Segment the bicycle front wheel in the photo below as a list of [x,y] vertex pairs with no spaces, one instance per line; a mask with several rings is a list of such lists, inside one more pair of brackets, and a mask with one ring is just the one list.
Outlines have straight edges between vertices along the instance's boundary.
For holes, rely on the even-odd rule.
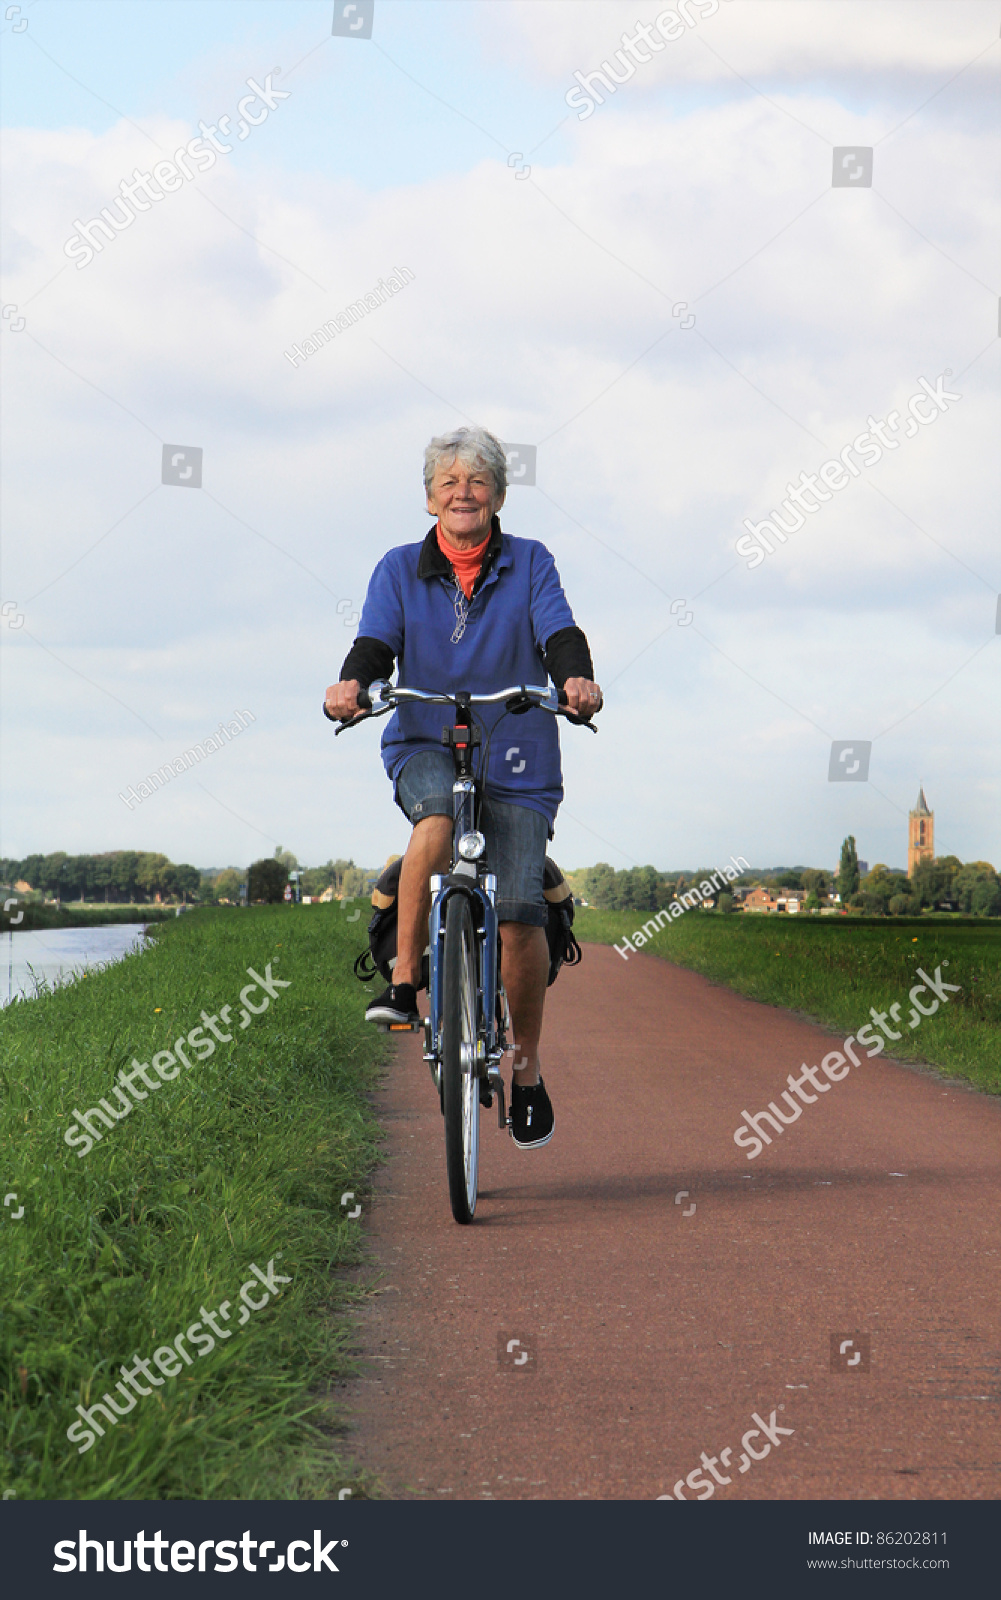
[[464,894],[453,894],[446,907],[443,969],[442,1048],[442,1085],[447,1173],[452,1214],[457,1223],[467,1224],[473,1221],[477,1195],[479,1122],[479,1087],[476,1058],[477,1030],[477,965],[474,930],[468,901]]

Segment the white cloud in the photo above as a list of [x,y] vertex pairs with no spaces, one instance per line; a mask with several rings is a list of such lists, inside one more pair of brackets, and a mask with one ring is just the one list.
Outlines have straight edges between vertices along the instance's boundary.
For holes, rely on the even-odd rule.
[[[334,738],[318,707],[352,636],[345,627],[383,550],[424,535],[420,454],[429,433],[472,416],[509,439],[540,443],[538,493],[512,488],[504,525],[550,544],[610,695],[599,738],[566,732],[567,810],[622,848],[619,857],[564,817],[556,843],[568,866],[601,857],[692,863],[716,855],[833,860],[843,833],[854,830],[867,859],[903,860],[902,817],[922,777],[960,856],[1001,856],[984,770],[994,771],[982,714],[996,645],[874,748],[873,790],[826,783],[826,737],[872,737],[936,691],[994,627],[991,591],[908,521],[995,583],[988,381],[994,349],[957,382],[964,400],[852,486],[752,574],[732,551],[743,517],[764,518],[786,489],[930,378],[973,361],[997,331],[992,285],[998,210],[987,180],[987,135],[930,109],[878,152],[873,190],[830,191],[830,150],[724,77],[717,96],[674,111],[625,92],[521,182],[500,158],[373,196],[333,173],[324,179],[263,161],[249,174],[222,159],[197,187],[235,220],[230,222],[188,186],[139,219],[82,272],[63,264],[62,240],[156,154],[134,129],[16,133],[8,139],[8,204],[16,239],[4,298],[23,307],[25,332],[4,331],[9,373],[8,543],[3,597],[20,601],[26,630],[4,636],[8,727],[19,775],[8,798],[5,851],[142,844],[202,862],[252,857],[273,837],[312,860],[344,852],[374,864],[407,836],[377,760],[375,728]],[[866,70],[918,77],[975,49],[978,8],[956,7],[950,34],[937,8],[862,8],[850,31],[826,8],[730,5],[703,25],[730,29],[744,67],[784,73],[810,126],[878,137],[896,113]],[[237,707],[249,706],[258,722],[204,770],[204,782],[248,822],[238,823],[184,779],[131,815],[116,793]],[[606,7],[507,7],[512,62],[517,31],[533,40],[532,71],[598,63]],[[282,352],[398,265],[417,274],[404,292],[294,371]],[[161,440],[204,448],[204,492],[158,486]],[[163,737],[32,644],[29,633],[150,721]],[[26,603],[151,490],[150,497],[60,582]],[[167,153],[191,135],[166,117],[146,124]],[[693,626],[672,627],[668,600],[642,574],[693,606]],[[872,99],[858,115],[827,67]],[[684,300],[697,317],[687,331],[671,308]]]
[[[994,15],[977,0],[954,0],[947,6],[916,4],[908,0],[727,0],[711,11],[712,0],[691,0],[688,15],[695,23],[638,69],[629,87],[676,79],[684,83],[734,82],[733,72],[703,45],[711,45],[738,72],[794,81],[836,73],[940,76],[942,81],[974,58],[996,35]],[[508,0],[480,8],[488,46],[521,72],[552,80],[570,79],[575,69],[587,73],[620,47],[623,32],[633,36],[637,22],[653,25],[663,6],[623,0],[595,0],[585,5],[569,5],[563,0]]]

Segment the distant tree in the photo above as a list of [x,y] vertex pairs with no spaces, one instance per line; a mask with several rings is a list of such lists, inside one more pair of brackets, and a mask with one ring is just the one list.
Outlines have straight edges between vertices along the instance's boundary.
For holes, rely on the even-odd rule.
[[613,896],[618,902],[616,909],[643,911],[655,909],[658,883],[658,874],[652,866],[630,868],[614,874]]
[[280,862],[285,868],[287,877],[288,873],[293,870],[298,870],[299,866],[299,862],[296,856],[292,852],[285,850],[280,846],[275,849],[274,859]]
[[890,900],[894,895],[907,893],[909,889],[909,881],[904,874],[891,872],[883,863],[877,863],[861,881],[860,886],[866,910],[871,914],[887,915]]
[[789,870],[782,873],[775,881],[778,888],[786,888],[797,889],[806,887],[802,874],[793,870]]
[[819,897],[815,890],[807,891],[806,898],[804,902],[804,911],[811,912],[820,908],[820,902]]
[[162,895],[166,887],[165,873],[171,864],[166,856],[158,852],[142,852],[139,857],[136,874],[137,885],[145,894],[148,899],[154,898],[158,893]]
[[328,860],[324,866],[307,869],[303,882],[303,892],[316,896],[329,887],[334,888],[335,896],[347,898],[364,891],[365,870],[357,868],[352,860]]
[[719,894],[716,905],[717,911],[727,914],[733,912],[734,902],[734,898],[731,892],[723,892]]
[[843,842],[837,879],[837,891],[840,895],[843,904],[849,904],[859,890],[860,877],[855,837],[848,836]]
[[358,867],[352,866],[345,870],[341,882],[340,891],[342,899],[351,899],[365,894],[366,874],[364,870]]
[[955,899],[953,885],[956,874],[962,870],[962,864],[956,855],[947,855],[935,859],[941,870],[948,875],[942,900],[952,903]]
[[33,854],[23,859],[20,863],[16,864],[16,869],[13,876],[15,880],[19,878],[31,884],[33,890],[38,891],[42,890],[41,875],[44,856]]
[[593,867],[585,869],[578,874],[582,898],[587,899],[592,906],[602,909],[611,909],[610,900],[613,894],[616,874],[609,864],[600,861]]
[[822,869],[815,869],[805,868],[801,875],[803,888],[807,890],[808,897],[811,893],[818,897],[827,896],[830,886],[830,875]]
[[87,898],[88,883],[92,875],[91,864],[94,858],[86,855],[66,856],[58,875],[58,892],[61,898],[67,900],[83,900]]
[[970,908],[973,914],[996,917],[1001,916],[1001,885],[996,877],[993,884],[985,879],[980,880],[972,891]]
[[[960,910],[968,914],[977,910],[980,905],[989,905],[998,886],[998,877],[990,863],[977,861],[966,864],[954,873],[951,884],[951,897],[959,906]],[[996,915],[994,911],[980,911],[979,914]],[[977,906],[973,905],[976,896]]]
[[897,893],[891,897],[888,903],[888,913],[893,916],[904,916],[915,915],[919,908],[915,897],[909,894]]
[[248,900],[252,903],[279,903],[283,900],[285,887],[288,882],[288,871],[282,862],[273,858],[260,860],[252,864],[249,870],[249,885]]
[[656,896],[656,907],[658,911],[669,905],[675,897],[676,887],[676,882],[664,875],[659,874],[659,881]]
[[40,873],[40,883],[35,883],[33,887],[40,887],[50,894],[59,894],[62,887],[60,880],[60,875],[64,865],[68,859],[67,854],[61,851],[53,853],[42,858]]
[[910,880],[912,891],[922,905],[933,908],[940,903],[952,901],[952,879],[962,867],[955,856],[942,858],[926,858],[917,862]]
[[96,899],[101,898],[106,902],[110,900],[111,890],[114,876],[113,869],[113,855],[109,853],[103,853],[93,858],[93,863],[90,884],[90,891]]
[[200,896],[201,886],[201,875],[195,867],[189,864],[182,863],[172,866],[171,871],[171,892],[187,900],[195,899]]
[[215,877],[212,886],[214,896],[217,901],[224,899],[235,903],[239,902],[241,888],[246,880],[246,874],[236,869],[229,868],[221,870]]
[[113,887],[116,891],[116,897],[131,902],[137,901],[140,890],[139,882],[140,856],[138,852],[126,850],[113,853],[111,870]]

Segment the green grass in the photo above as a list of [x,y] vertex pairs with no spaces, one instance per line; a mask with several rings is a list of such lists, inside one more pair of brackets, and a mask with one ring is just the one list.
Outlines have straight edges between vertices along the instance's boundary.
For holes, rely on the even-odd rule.
[[[18,908],[23,912],[21,921],[15,927],[15,931],[30,931],[63,928],[91,927],[123,923],[155,922],[175,917],[175,908],[153,904],[131,905],[67,906],[56,907],[26,902]],[[7,918],[19,914],[12,908]]]
[[[365,935],[332,908],[265,908],[199,911],[160,926],[148,951],[0,1014],[0,1110],[4,1191],[18,1196],[0,1215],[0,1390],[4,1427],[0,1485],[22,1499],[329,1498],[346,1484],[362,1495],[366,1487],[339,1454],[337,1413],[329,1392],[334,1380],[352,1370],[350,1308],[364,1292],[340,1270],[361,1261],[361,1223],[344,1217],[339,1196],[350,1188],[362,1199],[380,1137],[365,1094],[375,1080],[384,1042],[361,1020],[364,995],[349,966]],[[119,1366],[152,1353],[228,1298],[239,1308],[239,1287],[272,1259],[293,1281],[240,1329],[230,1312],[234,1335],[142,1400],[83,1455],[65,1436],[78,1404],[90,1405],[120,1379]],[[266,965],[292,984],[207,1061],[197,1062],[135,1107],[82,1159],[62,1141],[70,1115],[109,1097],[116,1069],[166,1048],[228,1002],[237,1025],[248,965],[263,973]]]
[[[755,1000],[801,1012],[834,1029],[854,1034],[868,1019],[871,1006],[885,1013],[893,1002],[900,1002],[904,1037],[885,1046],[886,1055],[932,1064],[989,1092],[1001,1093],[1001,924],[996,920],[932,916],[884,919],[703,913],[693,909],[654,936],[642,950],[696,971]],[[581,942],[622,943],[652,915],[635,912],[608,912],[578,908],[573,930]],[[907,997],[919,965],[930,974],[947,959],[942,977],[962,988],[914,1031],[906,1028],[912,1009]]]

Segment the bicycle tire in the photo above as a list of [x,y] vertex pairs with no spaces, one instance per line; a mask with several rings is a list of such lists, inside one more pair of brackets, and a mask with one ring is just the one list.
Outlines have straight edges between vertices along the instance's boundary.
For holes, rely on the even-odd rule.
[[479,1081],[474,1071],[463,1071],[463,1053],[468,1061],[475,1058],[477,1034],[477,967],[474,931],[468,901],[464,894],[452,894],[446,908],[443,966],[442,1050],[442,1094],[447,1174],[452,1215],[460,1225],[473,1222],[477,1195],[479,1124]]

